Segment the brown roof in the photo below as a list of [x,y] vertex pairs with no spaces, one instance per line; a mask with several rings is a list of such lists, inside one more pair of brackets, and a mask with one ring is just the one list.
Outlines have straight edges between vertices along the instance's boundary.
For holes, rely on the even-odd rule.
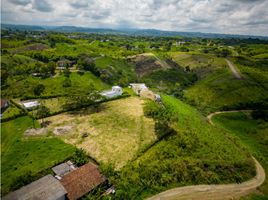
[[67,191],[68,195],[67,195],[70,200],[75,200],[81,197],[89,192],[97,186],[104,182],[106,179],[99,171],[97,166],[96,165],[92,163],[88,163],[77,169],[63,176],[61,180],[60,181]]

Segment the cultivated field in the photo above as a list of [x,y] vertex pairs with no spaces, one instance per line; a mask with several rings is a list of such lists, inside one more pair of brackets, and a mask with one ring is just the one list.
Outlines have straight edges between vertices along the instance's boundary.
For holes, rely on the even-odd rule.
[[63,138],[65,142],[73,144],[79,148],[83,148],[93,157],[98,161],[111,164],[118,168],[123,166],[130,160],[135,157],[135,155],[149,144],[156,140],[156,137],[154,131],[154,121],[143,116],[143,101],[136,97],[130,97],[132,98],[123,99],[105,103],[100,107],[98,112],[92,108],[86,109],[78,112],[66,113],[47,118],[45,119],[52,123],[47,127],[50,131],[60,135],[59,137]]

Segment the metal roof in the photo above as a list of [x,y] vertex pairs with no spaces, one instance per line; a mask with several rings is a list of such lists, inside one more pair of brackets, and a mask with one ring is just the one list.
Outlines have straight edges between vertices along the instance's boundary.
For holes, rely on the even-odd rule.
[[3,200],[54,200],[59,199],[66,195],[67,193],[65,189],[57,179],[55,179],[52,175],[48,175],[43,177],[38,180],[31,183],[15,191],[10,193],[4,197],[3,196]]

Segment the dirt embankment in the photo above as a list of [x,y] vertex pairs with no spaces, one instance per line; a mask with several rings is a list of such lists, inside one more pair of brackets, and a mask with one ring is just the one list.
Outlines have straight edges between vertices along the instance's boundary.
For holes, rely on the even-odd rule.
[[154,54],[150,53],[143,53],[145,54],[141,54],[134,56],[128,57],[128,60],[133,63],[134,63],[135,67],[135,70],[139,76],[143,76],[157,70],[162,69],[166,69],[171,67],[164,61],[155,56]]

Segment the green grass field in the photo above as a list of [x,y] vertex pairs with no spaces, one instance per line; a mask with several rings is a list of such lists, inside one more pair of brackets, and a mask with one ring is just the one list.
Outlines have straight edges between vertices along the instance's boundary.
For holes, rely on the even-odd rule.
[[38,84],[42,84],[46,87],[42,94],[43,96],[54,95],[66,95],[74,93],[78,94],[79,93],[83,94],[88,92],[93,85],[97,90],[101,90],[109,88],[109,86],[89,72],[87,72],[80,76],[78,73],[71,73],[70,77],[71,83],[71,87],[66,87],[68,88],[63,87],[63,81],[67,78],[62,75],[54,77],[43,79],[32,77],[28,77],[19,81],[10,80],[10,85],[8,89],[2,90],[2,95],[8,97],[17,97],[30,96],[34,96],[33,91],[33,87]]
[[[17,178],[26,174],[31,173],[33,176],[40,172],[49,168],[63,161],[69,157],[74,153],[75,149],[73,146],[66,144],[62,141],[60,139],[48,137],[41,138],[27,139],[23,137],[24,131],[33,126],[33,122],[31,118],[27,117],[21,117],[14,120],[7,122],[1,124],[1,186],[2,194],[5,194],[11,191],[16,183]],[[36,122],[36,127],[40,126]]]
[[[226,130],[233,136],[236,137],[243,142],[243,143],[250,151],[260,162],[265,169],[267,175],[268,173],[268,123],[264,121],[260,120],[253,120],[250,116],[249,112],[240,112],[238,113],[227,113],[215,116],[213,120],[217,125]],[[249,199],[268,199],[268,180],[266,176],[266,182],[258,189],[265,195],[252,195]]]

